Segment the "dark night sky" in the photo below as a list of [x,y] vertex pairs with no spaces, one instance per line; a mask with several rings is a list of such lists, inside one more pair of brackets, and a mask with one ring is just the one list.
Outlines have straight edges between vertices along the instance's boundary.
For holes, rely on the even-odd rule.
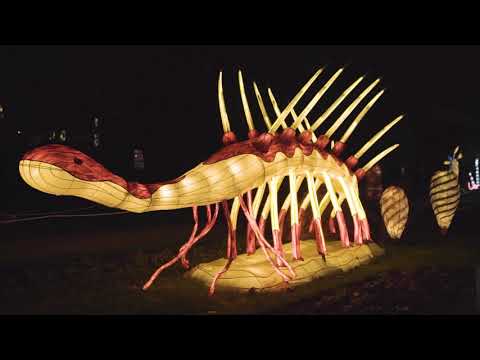
[[[391,158],[391,164],[401,162],[414,167],[421,163],[428,168],[440,163],[457,142],[464,147],[469,166],[471,156],[480,149],[476,139],[479,127],[477,86],[480,82],[480,46],[312,46],[0,46],[0,102],[5,108],[7,117],[2,132],[4,152],[12,156],[20,156],[18,149],[9,145],[17,129],[30,133],[61,127],[76,131],[87,131],[93,114],[100,116],[105,122],[110,152],[118,155],[105,158],[105,165],[113,170],[121,168],[121,163],[130,163],[129,152],[136,143],[144,147],[149,180],[166,180],[177,176],[205,159],[220,146],[221,124],[219,119],[216,88],[219,69],[223,69],[225,94],[232,127],[242,137],[247,131],[240,105],[236,70],[243,70],[250,102],[258,127],[263,128],[250,82],[256,80],[265,98],[267,87],[272,87],[281,105],[285,106],[287,102],[319,67],[326,66],[326,72],[301,104],[305,104],[328,76],[341,66],[347,65],[346,71],[331,89],[325,100],[338,96],[356,77],[366,73],[367,78],[353,95],[358,93],[377,77],[382,77],[382,85],[388,91],[363,121],[351,141],[353,151],[371,135],[396,116],[405,113],[407,117],[375,148],[379,150],[398,141],[402,150]],[[325,106],[326,102],[321,102],[308,118],[315,118]],[[17,168],[3,169],[4,173],[16,172]],[[365,161],[375,154],[375,149],[365,156]]]

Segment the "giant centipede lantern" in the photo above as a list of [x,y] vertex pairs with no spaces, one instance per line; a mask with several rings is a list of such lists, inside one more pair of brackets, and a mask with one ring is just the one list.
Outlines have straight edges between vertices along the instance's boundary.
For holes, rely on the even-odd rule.
[[[192,234],[173,259],[157,269],[142,288],[147,290],[163,270],[179,261],[185,268],[189,268],[188,251],[211,230],[217,220],[221,207],[228,229],[226,259],[199,265],[190,272],[192,278],[208,281],[212,295],[216,285],[239,289],[269,289],[283,283],[292,284],[301,283],[326,273],[331,269],[342,267],[340,263],[359,264],[377,251],[371,240],[368,222],[359,196],[358,183],[367,171],[399,146],[398,144],[386,148],[361,167],[356,168],[360,158],[391,128],[401,120],[403,116],[397,117],[344,161],[340,158],[345,151],[347,141],[366,114],[383,94],[384,90],[379,91],[364,105],[343,135],[339,136],[330,150],[327,146],[338,129],[375,88],[380,80],[375,80],[359,93],[321,136],[316,131],[365,79],[361,76],[353,83],[312,122],[306,117],[344,70],[339,70],[330,76],[303,109],[297,113],[295,106],[322,73],[320,68],[282,110],[270,88],[268,94],[275,116],[272,122],[257,84],[253,82],[253,88],[267,131],[261,133],[255,128],[241,72],[238,76],[241,99],[249,131],[247,140],[239,141],[231,128],[224,99],[221,72],[218,81],[218,100],[223,132],[223,147],[204,162],[172,181],[149,184],[130,182],[112,173],[87,155],[63,145],[50,145],[39,147],[25,154],[19,164],[20,175],[31,186],[48,194],[78,196],[107,206],[138,213],[192,207],[194,223]],[[331,224],[336,219],[340,241],[326,241],[322,227],[322,214],[329,204],[333,207]],[[247,221],[246,254],[237,254],[237,220],[241,209]],[[312,223],[314,240],[301,240],[301,225],[309,208],[313,215]],[[350,239],[342,206],[345,200],[353,222],[353,243]],[[284,244],[283,223],[289,212],[291,245]],[[290,191],[279,210],[279,188],[284,181],[288,183]],[[199,229],[199,207],[205,207],[207,220],[203,228]],[[267,240],[265,231],[268,216],[270,220],[272,242]],[[304,199],[299,198],[299,191],[303,185],[308,191]],[[355,261],[344,261],[348,255]],[[232,273],[221,278],[228,269]]]
[[463,156],[461,152],[459,154],[459,145],[454,150],[453,155],[448,157],[448,160],[444,161],[444,165],[448,166],[447,170],[436,171],[431,179],[430,188],[430,199],[432,207],[434,213],[439,227],[442,234],[446,235],[453,219],[460,201],[459,170],[459,161]]

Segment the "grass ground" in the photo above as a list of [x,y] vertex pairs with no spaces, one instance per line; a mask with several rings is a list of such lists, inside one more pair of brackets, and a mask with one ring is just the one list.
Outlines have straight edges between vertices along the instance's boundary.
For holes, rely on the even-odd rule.
[[[120,215],[108,225],[104,219],[57,223],[55,231],[51,230],[52,224],[38,224],[20,229],[11,228],[9,239],[5,239],[0,246],[1,266],[0,313],[5,314],[232,314],[375,313],[473,313],[475,300],[475,266],[480,264],[480,254],[474,237],[463,235],[442,238],[437,233],[419,232],[397,243],[385,242],[386,255],[370,264],[331,278],[320,279],[281,294],[251,294],[244,296],[222,293],[209,297],[206,288],[182,277],[186,271],[177,264],[165,271],[148,291],[142,291],[141,287],[158,265],[170,259],[191,230],[186,225],[152,221],[152,217],[140,218],[130,215]],[[209,236],[193,248],[189,257],[192,265],[222,257],[225,253],[224,226],[218,225]],[[35,242],[26,237],[36,234]],[[450,290],[445,292],[445,282]],[[428,286],[439,283],[437,288]],[[95,221],[99,221],[100,227],[96,226]]]

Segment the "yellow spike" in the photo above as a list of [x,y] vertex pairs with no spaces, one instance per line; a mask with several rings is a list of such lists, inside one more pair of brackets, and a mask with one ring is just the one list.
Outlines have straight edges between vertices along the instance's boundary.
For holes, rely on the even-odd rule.
[[454,150],[453,155],[455,156],[459,149],[459,148],[458,144]]
[[[345,196],[342,192],[340,195],[339,193],[338,202],[340,208],[341,208],[343,203],[345,199]],[[332,208],[330,215],[331,218],[334,218],[336,216],[336,212],[335,209]],[[325,195],[328,196],[328,193]]]
[[342,204],[345,198],[346,198],[350,210],[351,216],[353,216],[357,214],[357,212],[356,205],[353,199],[352,195],[348,186],[346,182],[342,177],[338,177],[338,180],[343,190],[343,194],[341,194],[338,200],[340,208]]
[[357,116],[340,140],[341,142],[346,143],[348,139],[351,135],[359,123],[373,106],[378,99],[382,96],[385,91],[386,90],[382,90],[367,104]]
[[397,123],[404,117],[404,115],[400,115],[402,116],[399,116],[394,120],[386,126],[369,140],[354,156],[358,159],[365,154],[365,152],[375,144],[381,137]]
[[230,217],[233,229],[235,230],[236,228],[239,210],[240,205],[239,198],[237,197],[235,197],[230,212]]
[[364,166],[361,168],[366,172],[391,152],[400,146],[399,144],[396,144],[386,149],[380,153],[371,160]]
[[317,119],[311,127],[312,132],[313,131],[317,131],[316,130],[328,117],[340,104],[354,89],[364,78],[363,76],[358,79],[346,89],[338,99]]
[[[280,109],[271,89],[269,87],[268,89],[268,93],[276,114],[278,117],[280,114]],[[295,122],[298,116],[297,115],[294,109],[292,107],[291,114]],[[303,125],[299,124],[298,128],[300,132],[304,131]],[[281,124],[284,129],[287,128],[287,125],[285,121]],[[316,137],[312,132],[312,139],[314,143],[316,141]],[[306,123],[308,123],[308,121],[306,117],[305,118]]]
[[291,111],[291,110],[305,93],[308,89],[313,83],[318,76],[322,73],[323,69],[319,69],[312,77],[302,88],[297,94],[290,102],[277,119],[273,124],[270,130],[270,133],[274,133],[285,119]]
[[328,193],[324,195],[324,196],[320,202],[319,208],[320,212],[320,214],[321,216],[328,205],[330,201],[330,199]]
[[[304,117],[304,119],[307,130],[310,128],[310,124],[307,118],[308,117]],[[292,109],[292,112],[291,112],[294,119],[294,122],[298,117],[294,109]],[[312,141],[315,143],[317,140],[317,138],[313,132],[312,133]],[[298,126],[299,131],[302,132],[304,131],[304,129],[300,122],[300,124]]]
[[333,83],[343,71],[345,69],[341,68],[330,78],[327,82],[317,93],[314,97],[304,109],[300,114],[297,119],[291,126],[294,129],[298,128],[297,127],[303,120],[312,109]]
[[317,194],[315,188],[314,182],[314,178],[311,173],[307,171],[307,175],[306,173],[310,200],[311,206],[312,206],[313,218],[316,219],[320,218],[320,214],[318,201]]
[[[269,87],[268,90],[268,94],[273,107],[277,117],[279,118],[281,114],[281,112],[271,89]],[[284,129],[288,127],[285,121],[285,119],[283,119],[281,125]]]
[[[271,198],[270,193],[269,193],[265,201],[261,216],[265,219],[267,218],[269,214],[271,209],[270,210],[271,202]],[[277,192],[278,190],[283,182],[283,181],[285,178],[285,176],[278,176],[277,188]]]
[[271,180],[268,182],[269,186],[270,198],[270,210],[271,226],[272,230],[279,230],[278,207],[278,200],[277,196],[278,186],[278,178],[277,176],[273,176]]
[[289,169],[290,195],[289,193],[290,201],[290,206],[291,210],[290,212],[291,220],[291,224],[297,224],[299,223],[298,212],[297,191],[302,182],[300,179],[303,180],[303,176],[296,180],[295,170],[293,169]]
[[244,111],[248,127],[250,131],[255,129],[254,126],[251,113],[249,108],[248,101],[246,96],[244,87],[243,78],[241,71],[239,69],[238,74],[241,98]]
[[322,174],[330,199],[330,200],[336,212],[341,211],[341,209],[338,203],[338,202],[334,188],[332,184],[330,176],[325,172]]
[[[291,195],[289,194],[288,194],[283,203],[281,207],[282,210],[287,210],[290,206],[292,199]],[[302,183],[305,178],[304,175],[296,177],[296,180],[295,187],[297,194],[300,187]]]
[[225,133],[230,131],[230,126],[228,116],[226,110],[223,92],[222,76],[222,72],[221,71],[219,76],[218,83],[218,97],[220,113],[224,132]]
[[252,208],[253,206],[253,212],[254,218],[256,218],[258,213],[259,208],[263,197],[266,186],[266,183],[263,183],[257,190],[253,203]]
[[[300,208],[306,210],[310,204],[310,197],[307,193],[303,200]],[[317,178],[314,185],[314,190],[317,191],[320,187],[322,183],[319,178]]]
[[259,105],[263,118],[268,130],[270,129],[272,125],[264,104],[263,100],[257,86],[255,82],[253,83],[254,87],[254,90],[256,95],[257,101]]
[[377,79],[360,94],[347,108],[327,131],[325,134],[329,139],[338,128],[346,119],[353,111],[358,105],[370,92],[380,81],[380,79]]

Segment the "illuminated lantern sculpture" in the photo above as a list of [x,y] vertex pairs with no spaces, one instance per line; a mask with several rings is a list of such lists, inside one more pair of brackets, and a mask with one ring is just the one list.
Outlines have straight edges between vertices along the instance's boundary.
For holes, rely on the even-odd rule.
[[462,153],[458,153],[459,147],[457,146],[454,151],[453,156],[449,156],[448,160],[443,163],[448,166],[448,170],[436,171],[432,177],[430,185],[430,197],[431,205],[441,232],[444,236],[446,234],[456,212],[460,199],[459,172],[459,160],[463,157]]
[[406,226],[408,218],[409,208],[408,198],[402,188],[394,186],[389,186],[382,194],[380,200],[380,207],[382,216],[389,236],[393,239],[400,239]]
[[[359,246],[371,240],[368,222],[359,196],[358,183],[369,169],[400,145],[393,145],[382,151],[361,167],[355,170],[358,161],[385,133],[404,117],[399,116],[377,133],[356,152],[344,161],[340,158],[345,149],[346,142],[370,109],[385,91],[380,91],[359,111],[344,134],[340,136],[331,150],[326,149],[333,135],[381,80],[375,80],[357,95],[327,130],[319,137],[314,133],[365,78],[361,77],[353,83],[314,121],[310,122],[306,117],[343,71],[339,70],[324,83],[305,107],[297,113],[294,107],[324,70],[320,68],[283,109],[277,103],[270,88],[268,92],[276,120],[271,121],[257,84],[252,84],[267,131],[263,133],[257,132],[252,118],[241,72],[238,76],[241,99],[249,131],[247,140],[239,141],[231,129],[223,94],[222,72],[218,80],[218,95],[220,115],[224,133],[222,148],[205,161],[183,175],[171,181],[148,184],[130,182],[114,174],[83,153],[62,145],[49,145],[37,148],[25,154],[19,164],[20,175],[29,185],[48,194],[78,196],[104,205],[137,213],[184,208],[193,208],[194,227],[191,236],[173,259],[156,270],[143,288],[147,289],[163,270],[179,261],[185,268],[189,268],[188,251],[211,230],[217,219],[221,206],[228,228],[226,263],[212,277],[210,293],[214,292],[216,282],[228,270],[237,256],[237,219],[241,209],[247,220],[246,259],[263,255],[273,274],[286,283],[293,282],[298,272],[305,271],[308,261],[303,262],[302,254],[304,241],[300,241],[300,230],[306,211],[310,208],[313,214],[314,241],[310,241],[319,259],[317,266],[331,266],[337,257],[329,257],[322,227],[321,216],[328,204],[332,204],[339,231],[341,250],[352,247],[341,205],[346,200],[354,225],[354,243]],[[281,223],[288,212],[290,216],[291,248],[284,247]],[[288,183],[289,193],[279,210],[279,189],[284,181]],[[199,230],[199,207],[206,207],[206,226]],[[271,218],[272,244],[264,237],[267,218]],[[302,185],[308,190],[306,197],[300,200],[297,195]],[[321,199],[316,196],[321,189],[325,194]]]
[[471,172],[468,173],[469,177],[469,182],[468,180],[467,186],[470,191],[477,190],[480,188],[480,175],[479,164],[479,160],[477,157],[475,160],[475,180]]

